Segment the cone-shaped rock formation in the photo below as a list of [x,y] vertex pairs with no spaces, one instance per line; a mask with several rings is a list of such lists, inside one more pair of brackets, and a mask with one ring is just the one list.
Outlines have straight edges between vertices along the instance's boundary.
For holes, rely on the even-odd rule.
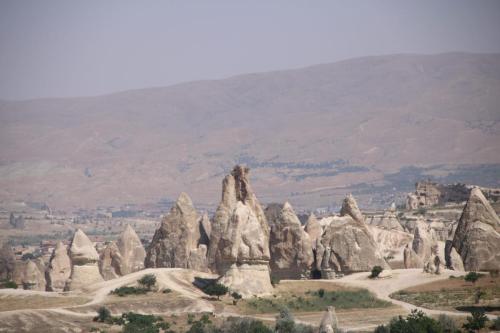
[[47,288],[48,291],[63,291],[67,281],[70,277],[71,273],[71,261],[69,256],[67,247],[61,242],[58,242],[55,248],[52,253],[50,260],[49,265],[46,272]]

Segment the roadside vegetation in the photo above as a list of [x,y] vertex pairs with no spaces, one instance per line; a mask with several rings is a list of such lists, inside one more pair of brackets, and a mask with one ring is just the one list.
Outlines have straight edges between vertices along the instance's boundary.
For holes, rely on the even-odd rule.
[[432,309],[455,310],[470,312],[476,310],[481,310],[489,313],[500,314],[500,278],[495,275],[477,274],[479,273],[471,272],[463,277],[453,277],[448,280],[438,281],[423,285],[413,287],[393,293],[389,297],[422,307]]
[[380,308],[389,307],[393,304],[389,302],[381,300],[365,289],[328,291],[324,289],[319,289],[315,291],[308,291],[301,295],[291,294],[280,295],[275,297],[258,297],[240,301],[247,313],[275,313],[284,308],[289,308],[290,310],[304,312],[315,312],[324,311],[327,306],[333,306],[337,309],[372,308]]
[[138,287],[128,286],[124,286],[117,288],[110,292],[110,294],[115,295],[122,297],[130,295],[138,295],[145,294],[150,291],[156,284],[156,277],[152,274],[147,274],[137,281],[139,285]]

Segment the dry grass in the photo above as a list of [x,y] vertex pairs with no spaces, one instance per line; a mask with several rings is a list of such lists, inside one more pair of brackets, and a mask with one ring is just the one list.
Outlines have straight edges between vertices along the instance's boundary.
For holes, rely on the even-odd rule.
[[[472,307],[476,306],[485,307],[490,307],[492,314],[500,314],[496,308],[500,308],[500,277],[491,277],[487,275],[480,278],[474,285],[470,282],[466,282],[461,278],[453,278],[446,280],[442,280],[408,288],[397,292],[391,295],[393,298],[426,308],[452,310],[460,309],[464,307]],[[479,304],[475,304],[475,293],[478,288],[486,294],[480,298]]]
[[82,297],[63,296],[53,297],[47,297],[40,295],[18,296],[20,295],[5,295],[0,298],[0,312],[24,309],[41,309],[48,308],[65,307],[85,304],[89,299]]

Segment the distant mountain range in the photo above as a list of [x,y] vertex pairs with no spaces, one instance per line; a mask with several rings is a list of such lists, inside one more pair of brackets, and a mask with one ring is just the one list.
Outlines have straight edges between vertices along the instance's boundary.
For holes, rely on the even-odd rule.
[[379,190],[387,200],[412,186],[415,175],[457,180],[457,175],[463,174],[481,180],[485,186],[500,186],[500,54],[449,53],[436,55],[393,55],[361,58],[291,70],[242,75],[220,80],[191,82],[168,87],[127,91],[104,96],[0,102],[0,200],[23,200],[45,202],[56,208],[96,207],[129,203],[145,203],[174,198],[182,191],[187,192],[199,207],[213,207],[219,201],[222,177],[237,163],[249,164],[255,191],[262,202],[290,200],[295,207],[309,208],[331,205],[347,192],[358,191],[365,206],[386,204],[373,195]]

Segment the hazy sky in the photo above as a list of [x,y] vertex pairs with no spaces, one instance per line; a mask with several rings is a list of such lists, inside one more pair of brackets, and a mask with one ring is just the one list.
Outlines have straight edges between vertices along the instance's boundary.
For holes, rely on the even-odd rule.
[[180,82],[200,79],[221,78],[241,73],[293,68],[360,56],[396,53],[436,53],[454,51],[481,52],[500,52],[500,1],[423,0],[409,1],[290,1],[234,1],[123,1],[88,0],[82,1],[0,0],[0,98],[7,99],[92,95],[130,89],[169,85]]

